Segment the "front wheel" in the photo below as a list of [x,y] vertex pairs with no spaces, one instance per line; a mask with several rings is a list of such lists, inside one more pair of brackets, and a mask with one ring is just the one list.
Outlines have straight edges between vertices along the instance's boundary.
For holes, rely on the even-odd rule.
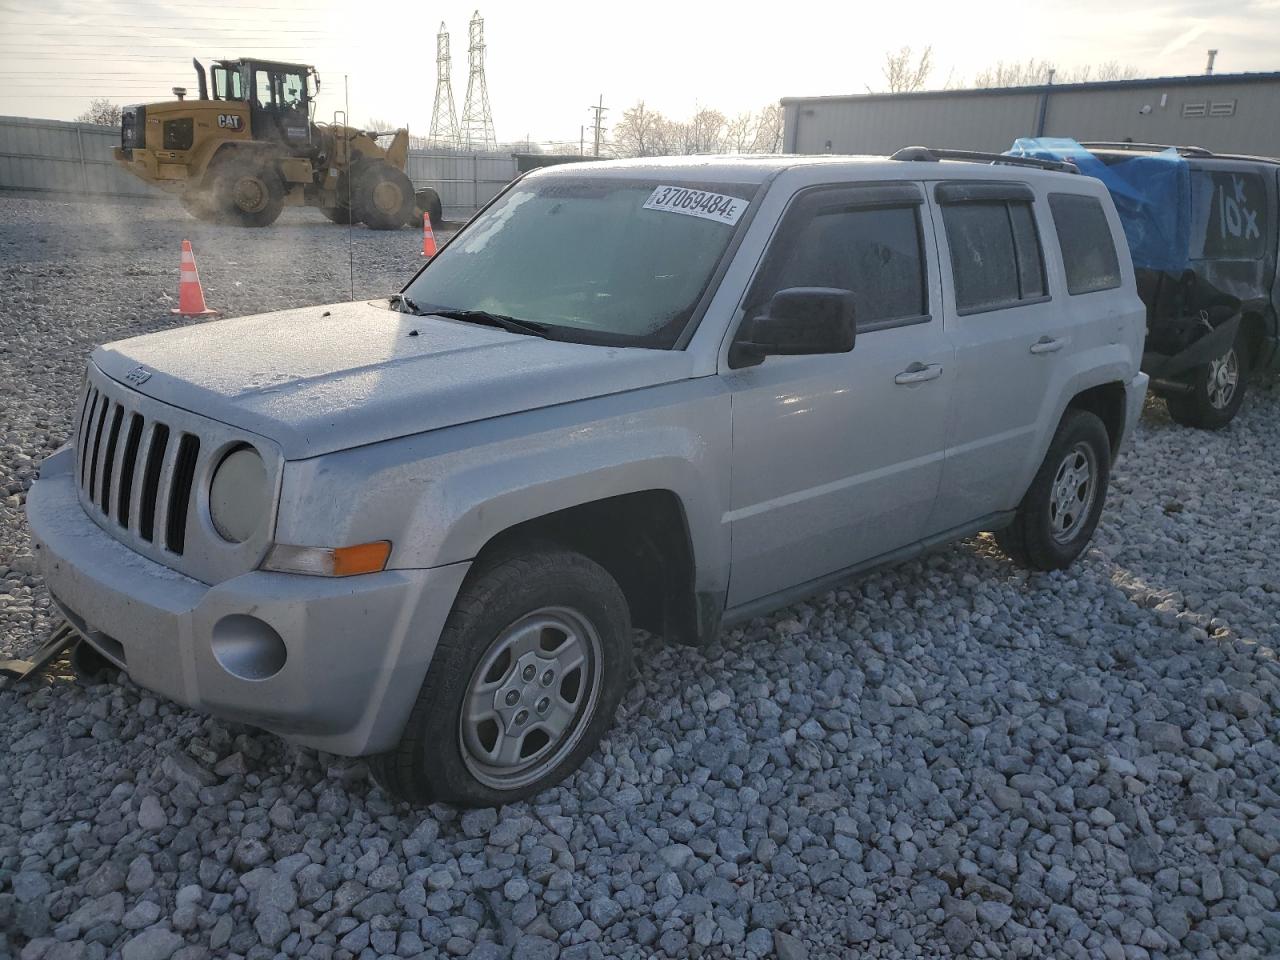
[[232,224],[248,227],[264,227],[276,222],[283,208],[284,185],[278,173],[268,165],[251,159],[232,160],[220,168],[214,183],[214,206],[218,214]]
[[371,761],[374,776],[388,792],[414,802],[446,801],[468,806],[496,806],[527,798],[567,777],[593,751],[610,723],[628,682],[632,658],[631,628],[626,600],[610,573],[585,556],[550,545],[497,558],[471,572],[447,621],[399,746]]
[[1111,463],[1111,449],[1106,428],[1095,414],[1078,409],[1067,409],[1047,453],[1023,499],[1010,526],[996,533],[996,541],[1006,554],[1019,565],[1042,571],[1062,569],[1071,564],[1087,546],[1099,521],[1108,486]]
[[1243,403],[1247,386],[1248,357],[1245,337],[1238,335],[1235,343],[1221,356],[1192,370],[1189,379],[1190,390],[1184,393],[1170,394],[1166,400],[1171,418],[1180,425],[1203,429],[1216,430],[1226,426],[1238,413]]
[[394,230],[413,222],[415,214],[415,197],[411,181],[403,172],[382,161],[368,163],[356,175],[352,206],[359,219],[372,229],[383,230]]

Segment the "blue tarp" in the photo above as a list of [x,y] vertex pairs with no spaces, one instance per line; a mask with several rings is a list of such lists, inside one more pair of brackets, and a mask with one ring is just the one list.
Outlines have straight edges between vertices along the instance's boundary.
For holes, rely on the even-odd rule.
[[1081,173],[1101,180],[1111,195],[1121,219],[1135,267],[1179,273],[1188,267],[1191,198],[1189,165],[1173,148],[1159,152],[1138,154],[1111,164],[1104,163],[1075,140],[1064,138],[1018,138],[1008,153],[1012,155],[1072,161]]

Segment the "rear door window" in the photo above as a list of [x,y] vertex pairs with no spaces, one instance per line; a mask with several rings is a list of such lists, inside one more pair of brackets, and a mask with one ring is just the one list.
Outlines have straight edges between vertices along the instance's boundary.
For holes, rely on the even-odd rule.
[[1046,299],[1042,249],[1030,201],[1020,198],[943,201],[943,217],[951,259],[957,311],[963,314],[982,312]]
[[1081,195],[1055,193],[1050,195],[1049,202],[1061,251],[1068,292],[1071,296],[1120,287],[1121,282],[1119,263],[1112,232],[1103,207],[1097,198]]

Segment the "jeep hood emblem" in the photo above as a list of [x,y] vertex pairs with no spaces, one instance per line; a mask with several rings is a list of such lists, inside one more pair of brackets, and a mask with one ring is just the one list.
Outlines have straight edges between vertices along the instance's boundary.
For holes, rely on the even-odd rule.
[[142,365],[138,365],[132,369],[125,375],[125,379],[130,383],[139,386],[143,384],[151,377],[152,373],[148,368]]

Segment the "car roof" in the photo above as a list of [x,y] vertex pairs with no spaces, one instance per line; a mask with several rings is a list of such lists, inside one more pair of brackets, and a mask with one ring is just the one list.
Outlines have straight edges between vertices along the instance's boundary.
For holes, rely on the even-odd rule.
[[926,161],[896,160],[881,156],[833,155],[767,155],[745,156],[727,155],[642,158],[561,164],[531,171],[527,176],[540,178],[640,178],[649,179],[667,177],[693,183],[737,183],[760,184],[787,170],[823,168],[835,178],[854,180],[879,179],[888,180],[987,179],[1032,182],[1047,176],[1060,186],[1067,177],[1073,182],[1089,180],[1073,174],[1008,164],[949,160]]

